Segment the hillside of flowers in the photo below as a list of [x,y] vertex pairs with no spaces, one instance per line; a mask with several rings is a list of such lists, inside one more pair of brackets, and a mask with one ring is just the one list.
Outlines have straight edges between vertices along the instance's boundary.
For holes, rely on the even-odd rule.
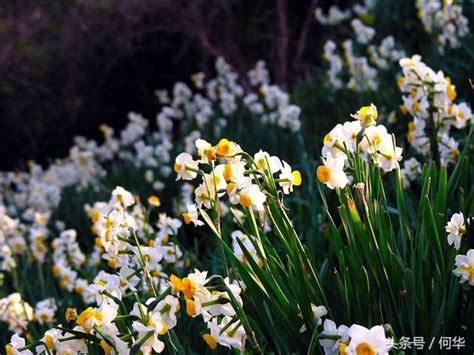
[[229,59],[218,55],[211,76],[200,71],[168,88],[157,88],[154,93],[159,109],[152,118],[130,111],[127,124],[119,130],[105,124],[99,125],[100,141],[77,135],[67,157],[46,159],[49,163],[25,162],[26,169],[0,172],[0,353],[10,354],[339,354],[356,355],[474,352],[474,197],[473,84],[469,82],[474,60],[474,38],[470,32],[474,10],[468,2],[415,0],[412,6],[417,20],[411,24],[430,37],[429,47],[389,32],[373,1],[357,2],[349,6],[315,7],[311,21],[327,29],[320,52],[321,62],[305,77],[295,78],[292,85],[276,85],[264,58],[242,74],[229,64]]

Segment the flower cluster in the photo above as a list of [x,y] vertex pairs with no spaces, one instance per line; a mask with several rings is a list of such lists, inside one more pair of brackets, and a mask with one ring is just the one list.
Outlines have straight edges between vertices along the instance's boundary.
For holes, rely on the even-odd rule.
[[469,32],[469,21],[463,14],[463,10],[461,4],[453,4],[453,1],[444,1],[416,0],[416,6],[418,10],[418,16],[422,21],[425,31],[434,36],[439,47],[440,52],[443,52],[446,47],[456,48],[460,46],[460,38],[465,37]]
[[343,325],[337,326],[332,320],[326,319],[324,322],[324,329],[321,333],[319,343],[324,348],[325,354],[372,354],[388,355],[389,351],[393,344],[393,339],[386,337],[383,326],[375,326],[369,329],[359,325],[355,324],[350,327]]
[[26,330],[29,322],[33,320],[34,316],[34,310],[28,303],[24,301],[19,293],[13,293],[8,296],[4,298],[0,299],[0,320],[6,323],[11,331],[20,333]]
[[[209,330],[203,337],[212,349],[218,344],[239,349],[245,346],[245,331],[230,300],[242,308],[241,290],[239,285],[219,276],[208,277],[206,272],[195,271],[181,279],[173,275],[168,277],[167,271],[183,269],[182,253],[179,247],[173,240],[182,224],[179,220],[171,218],[163,213],[159,214],[155,229],[149,222],[149,211],[161,205],[156,195],[148,198],[148,210],[128,191],[119,186],[114,189],[109,202],[97,202],[92,206],[86,206],[86,211],[92,219],[92,230],[96,237],[95,250],[89,258],[100,265],[100,259],[107,261],[107,266],[112,272],[100,270],[91,283],[79,277],[77,270],[87,261],[76,241],[76,231],[71,229],[62,231],[51,243],[54,263],[53,272],[59,279],[60,286],[69,291],[74,291],[82,295],[85,303],[93,304],[79,313],[71,307],[66,311],[66,321],[75,321],[75,326],[71,329],[62,325],[54,326],[57,307],[53,299],[46,299],[37,303],[34,309],[22,300],[18,292],[0,300],[1,320],[9,324],[11,330],[16,332],[7,346],[7,353],[31,354],[30,347],[36,345],[35,352],[86,353],[92,336],[107,355],[129,353],[132,347],[138,348],[145,354],[164,351],[164,337],[176,326],[181,297],[188,315],[193,317],[202,316]],[[46,331],[39,345],[28,344],[17,334],[26,333],[28,325],[33,319],[52,328]],[[13,222],[4,215],[2,225],[12,228]],[[127,310],[128,299],[135,299],[131,312]],[[143,295],[149,295],[145,301],[141,301]],[[123,319],[131,319],[125,325]],[[99,257],[92,257],[95,252]]]
[[[371,44],[366,47],[369,56],[358,56],[354,48],[354,43],[350,38],[341,43],[342,53],[338,53],[336,43],[330,39],[325,43],[323,57],[329,64],[327,75],[330,86],[335,89],[347,88],[356,91],[376,90],[379,86],[378,77],[378,69],[384,70],[388,68],[390,63],[396,62],[399,59],[404,56],[404,52],[396,47],[395,41],[391,35],[381,40],[378,46]],[[358,41],[365,44],[370,42],[372,36],[372,32],[367,30],[363,30],[356,28],[357,33],[360,38]],[[357,26],[361,26],[358,21],[353,23]]]
[[426,157],[438,159],[444,165],[455,162],[459,152],[459,142],[449,135],[451,128],[462,129],[471,124],[473,117],[471,109],[465,102],[455,103],[456,95],[456,89],[450,78],[444,75],[442,71],[435,72],[421,61],[421,56],[417,55],[410,58],[404,58],[399,61],[404,73],[398,80],[398,84],[403,94],[403,103],[400,107],[402,113],[410,113],[413,117],[413,121],[409,123],[408,141],[418,153]]
[[317,7],[314,14],[316,19],[320,24],[333,26],[338,25],[342,22],[350,18],[352,14],[351,13],[350,9],[343,10],[338,7],[334,5],[329,8],[326,16],[321,8]]
[[355,119],[352,121],[348,121],[343,124],[336,125],[324,138],[324,144],[322,150],[323,164],[317,168],[317,177],[319,181],[325,184],[331,189],[342,188],[349,184],[349,178],[346,173],[350,168],[354,168],[354,158],[361,157],[366,161],[370,161],[385,172],[398,168],[398,163],[402,158],[402,148],[396,146],[394,137],[388,133],[385,126],[376,124],[378,114],[376,106],[372,104],[369,106],[365,106],[358,110],[357,113],[350,115]]
[[[268,195],[277,196],[277,183],[285,195],[293,191],[294,187],[301,185],[301,173],[297,170],[292,170],[289,164],[275,156],[270,156],[267,152],[259,151],[253,157],[243,151],[238,144],[224,138],[219,141],[217,145],[213,145],[202,139],[196,140],[195,144],[198,157],[196,161],[191,154],[185,152],[178,155],[175,160],[174,169],[177,175],[177,180],[194,180],[199,174],[202,180],[194,191],[195,197],[194,203],[187,206],[187,211],[182,215],[187,224],[192,222],[198,226],[198,209],[211,209],[219,213],[221,209],[220,199],[227,195],[230,204],[243,206],[257,212],[263,212],[265,208],[265,203]],[[273,179],[274,174],[278,174],[278,178]]]
[[179,82],[174,85],[171,97],[166,90],[159,90],[155,93],[163,106],[157,117],[158,126],[172,127],[172,120],[185,120],[195,123],[200,130],[216,115],[222,115],[213,126],[214,134],[219,135],[222,128],[227,125],[227,120],[222,117],[228,117],[234,114],[239,110],[244,109],[262,121],[283,128],[287,128],[294,132],[299,131],[301,124],[299,118],[300,110],[298,106],[290,104],[289,95],[279,87],[270,83],[269,73],[263,61],[257,62],[256,66],[248,72],[247,76],[251,89],[246,91],[239,81],[238,75],[223,58],[218,58],[215,65],[217,76],[206,81],[204,73],[193,74],[192,79],[196,93],[185,83]]
[[[218,344],[230,348],[234,348],[242,350],[245,346],[245,342],[246,334],[241,322],[237,316],[229,295],[230,292],[233,298],[240,308],[243,304],[240,294],[241,289],[237,282],[231,283],[229,278],[222,279],[221,277],[208,277],[207,272],[201,272],[195,269],[194,272],[189,274],[183,278],[179,278],[175,275],[171,275],[170,280],[173,290],[173,294],[184,297],[186,308],[186,313],[193,318],[201,316],[210,332],[203,335],[204,341],[208,344],[211,349],[215,349]],[[219,279],[221,284],[211,285],[214,281]]]
[[[455,213],[448,222],[445,229],[448,234],[447,239],[449,245],[453,245],[456,251],[460,250],[463,237],[467,232],[467,228],[466,223],[469,227],[472,218],[468,218],[465,220],[463,213]],[[456,268],[453,272],[456,276],[461,278],[460,283],[468,282],[472,286],[474,286],[474,249],[468,250],[466,255],[458,254],[455,259],[455,264]]]

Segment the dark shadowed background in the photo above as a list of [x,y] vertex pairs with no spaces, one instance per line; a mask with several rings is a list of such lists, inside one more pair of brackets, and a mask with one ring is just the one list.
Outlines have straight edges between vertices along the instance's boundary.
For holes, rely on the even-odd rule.
[[217,56],[223,56],[242,74],[259,59],[266,59],[275,81],[281,84],[288,84],[289,78],[304,72],[307,63],[321,60],[313,31],[317,31],[312,14],[316,2],[301,0],[249,1],[197,0],[190,1],[170,0],[27,0],[5,1],[0,6],[0,133],[1,170],[19,167],[28,159],[45,160],[66,155],[74,135],[84,135],[99,138],[98,125],[103,122],[115,127],[122,127],[126,119],[126,112],[136,110],[152,120],[157,110],[157,103],[152,91],[158,88],[170,88],[176,80],[188,80],[190,74],[201,70],[210,71]]

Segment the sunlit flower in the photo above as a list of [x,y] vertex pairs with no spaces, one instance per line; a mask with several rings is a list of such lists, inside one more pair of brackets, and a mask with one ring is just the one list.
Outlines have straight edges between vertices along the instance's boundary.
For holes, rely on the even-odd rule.
[[350,342],[347,347],[347,352],[357,354],[374,354],[387,355],[391,347],[390,344],[390,339],[386,338],[384,328],[381,326],[375,326],[369,329],[355,324],[350,327],[348,334],[350,338]]
[[375,105],[371,104],[370,106],[365,106],[360,108],[356,113],[351,115],[354,118],[361,121],[364,126],[368,126],[375,125],[378,115],[377,109]]
[[181,179],[186,180],[192,180],[196,178],[197,174],[196,170],[198,169],[198,162],[194,161],[191,155],[188,153],[183,152],[177,156],[175,161],[174,168],[175,173],[176,172],[177,176],[176,181]]
[[260,189],[257,185],[253,184],[249,186],[242,189],[240,193],[239,201],[242,206],[253,209],[257,211],[264,211],[264,203],[266,200],[266,196]]
[[345,158],[341,157],[334,158],[328,158],[325,160],[323,159],[324,165],[318,166],[316,173],[318,180],[323,183],[331,189],[339,188],[343,188],[347,185],[349,181],[347,176],[344,171]]

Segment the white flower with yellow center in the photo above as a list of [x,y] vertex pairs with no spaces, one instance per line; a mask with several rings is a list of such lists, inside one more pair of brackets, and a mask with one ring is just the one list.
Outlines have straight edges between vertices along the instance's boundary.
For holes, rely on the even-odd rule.
[[47,352],[53,353],[53,350],[57,349],[59,345],[59,339],[63,337],[62,332],[58,329],[53,329],[47,330],[44,334],[43,338],[41,340],[44,344],[40,345],[36,347],[36,353],[49,353]]
[[233,318],[226,316],[225,315],[219,323],[216,317],[209,322],[207,324],[210,330],[210,334],[205,335],[204,339],[212,349],[216,347],[216,343],[224,346],[230,348],[242,349],[244,342],[243,340],[246,334],[244,329],[238,320],[234,323],[229,325],[229,323],[233,321]]
[[[142,341],[140,349],[142,353],[147,355],[152,353],[152,349],[153,350],[158,353],[160,353],[164,350],[165,344],[158,338],[160,335],[164,335],[169,331],[159,312],[154,312],[146,315],[146,319],[142,321],[134,321],[132,324],[132,329],[138,333],[137,337],[137,341]],[[147,309],[143,307],[145,310]]]
[[322,157],[327,158],[328,156],[337,157],[342,157],[346,158],[343,145],[344,137],[344,133],[342,124],[338,124],[327,134],[326,134],[323,140]]
[[138,274],[135,270],[131,268],[127,265],[125,265],[120,268],[119,274],[120,282],[119,280],[119,285],[123,293],[124,293],[128,290],[132,291],[136,291],[136,287],[140,281],[140,278],[137,276]]
[[186,208],[186,212],[182,213],[183,221],[184,219],[185,224],[189,224],[193,222],[194,226],[199,226],[204,225],[204,222],[200,221],[198,212],[197,207],[195,204],[188,204]]
[[347,176],[344,171],[345,157],[340,157],[332,158],[328,157],[327,159],[323,160],[324,165],[320,165],[317,169],[316,174],[319,181],[325,184],[331,189],[339,188],[343,188],[347,185],[349,181]]
[[465,128],[468,123],[473,121],[473,117],[471,109],[465,102],[463,102],[457,105],[452,105],[454,106],[453,111],[455,115],[455,120],[453,124],[457,129],[460,129]]
[[344,123],[342,127],[343,139],[343,143],[347,148],[350,152],[355,152],[357,145],[357,137],[362,128],[362,126],[361,121],[357,120],[355,121],[348,121]]
[[[349,340],[349,334],[348,336],[349,329],[346,325],[340,325],[338,328],[332,320],[326,319],[323,325],[324,329],[321,333],[319,343],[324,349],[325,355],[339,355],[341,350],[345,349],[346,345]],[[332,338],[325,339],[325,336],[332,337],[341,337],[337,339]],[[345,352],[341,351],[341,355]]]
[[348,334],[350,338],[350,342],[346,349],[347,353],[361,355],[387,355],[391,347],[390,343],[391,343],[390,339],[386,338],[384,328],[381,326],[375,326],[370,329],[355,324],[350,327]]
[[193,160],[192,156],[188,153],[183,152],[176,157],[174,166],[174,170],[177,175],[176,181],[183,179],[184,180],[192,180],[197,177],[197,172],[199,163]]
[[25,339],[21,337],[17,334],[14,334],[11,338],[10,343],[9,343],[5,346],[6,354],[7,355],[28,355],[33,354],[30,350],[26,349],[27,350],[18,350],[25,347],[26,346]]
[[393,141],[384,141],[378,148],[377,157],[377,161],[378,167],[382,169],[385,173],[395,169],[399,166],[398,162],[402,159],[402,148],[394,146]]
[[264,203],[266,200],[266,196],[260,189],[256,184],[252,184],[247,187],[243,188],[240,192],[239,201],[242,206],[253,209],[257,211],[264,211]]
[[110,301],[110,297],[103,293],[105,292],[117,298],[122,299],[122,292],[120,288],[120,280],[119,276],[114,274],[110,274],[102,270],[98,274],[94,279],[94,283],[88,286],[87,290],[91,295],[95,296],[97,304],[100,305],[105,301]]
[[292,170],[289,164],[283,161],[283,165],[279,177],[279,184],[283,189],[284,194],[288,194],[293,191],[293,186],[300,186],[302,181],[300,172],[297,170]]
[[270,156],[269,153],[268,153],[261,150],[260,151],[254,154],[254,160],[257,166],[258,170],[264,172],[262,171],[267,170],[269,171],[273,174],[281,170],[282,166],[282,164],[279,158],[275,156]]
[[449,245],[454,245],[455,250],[459,250],[461,244],[461,240],[463,235],[466,231],[466,227],[465,226],[463,213],[454,213],[450,221],[446,225],[445,229],[448,234],[447,238]]
[[375,126],[371,126],[366,128],[364,132],[364,136],[359,144],[359,147],[362,152],[370,154],[374,154],[378,150],[381,145],[387,145],[392,143],[392,137],[387,131],[386,127],[382,125]]
[[246,169],[245,166],[245,162],[242,161],[237,157],[233,159],[229,159],[225,165],[223,165],[222,175],[227,182],[235,182],[243,178],[244,177],[244,173]]
[[199,162],[205,164],[210,163],[208,162],[216,159],[217,150],[216,152],[216,150],[210,143],[203,139],[198,139],[195,141],[195,145],[197,150],[197,154],[198,154],[200,158]]
[[236,154],[242,151],[240,147],[234,142],[230,141],[225,138],[224,138],[219,141],[219,142],[216,147],[217,154],[222,157],[232,157]]
[[133,195],[122,187],[121,186],[117,186],[112,192],[112,197],[110,203],[112,206],[117,207],[121,207],[126,208],[134,204],[135,203],[135,199]]
[[37,303],[35,307],[35,316],[37,320],[40,324],[47,324],[51,323],[54,319],[55,312],[57,308],[55,304],[55,302],[53,298],[49,298],[44,300]]
[[461,278],[460,283],[468,282],[470,286],[474,286],[474,249],[469,249],[466,255],[457,255],[455,260],[455,264],[456,268],[453,272],[456,276]]

